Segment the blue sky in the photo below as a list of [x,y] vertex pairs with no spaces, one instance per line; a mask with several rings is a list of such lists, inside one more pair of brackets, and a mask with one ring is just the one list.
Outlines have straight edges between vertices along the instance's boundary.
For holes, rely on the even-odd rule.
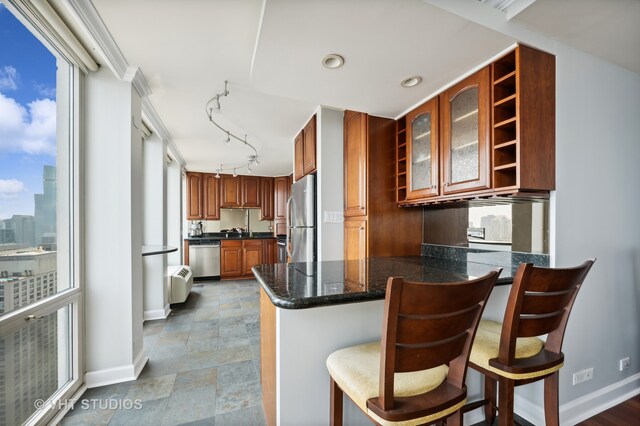
[[0,219],[6,219],[15,214],[24,214],[33,215],[34,211],[33,193],[42,193],[42,173],[43,165],[55,165],[55,109],[56,59],[42,43],[37,39],[8,11],[4,5],[0,4]]

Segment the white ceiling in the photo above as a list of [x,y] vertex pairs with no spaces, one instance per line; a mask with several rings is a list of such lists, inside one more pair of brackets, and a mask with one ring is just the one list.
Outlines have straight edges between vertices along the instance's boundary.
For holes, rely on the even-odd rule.
[[[264,0],[164,0],[93,0],[94,5],[129,63],[140,67],[152,91],[149,99],[161,118],[185,160],[188,170],[213,171],[221,164],[241,164],[252,151],[238,143],[224,144],[225,135],[208,121],[205,112],[205,101],[224,90],[224,81],[229,80],[230,96],[221,99],[221,112],[216,115],[217,121],[238,135],[247,134],[249,141],[257,147],[262,163],[254,171],[261,175],[282,175],[291,173],[293,160],[292,139],[319,105],[362,111],[381,116],[394,117],[514,43],[514,39],[419,0]],[[512,20],[570,44],[606,47],[610,38],[603,29],[590,37],[589,26],[596,24],[605,28],[621,15],[621,6],[638,0],[538,0]],[[328,53],[340,53],[345,59],[344,68],[328,71],[320,65],[322,57]],[[413,74],[422,75],[423,83],[411,89],[402,88],[398,82]],[[576,12],[584,1],[589,12],[599,15],[598,21],[588,20]],[[602,17],[603,4],[617,3],[616,16]],[[559,7],[556,3],[571,4],[571,8]],[[635,55],[630,61],[640,61],[640,55]],[[637,37],[630,47],[639,45]],[[615,25],[628,25],[618,20]]]

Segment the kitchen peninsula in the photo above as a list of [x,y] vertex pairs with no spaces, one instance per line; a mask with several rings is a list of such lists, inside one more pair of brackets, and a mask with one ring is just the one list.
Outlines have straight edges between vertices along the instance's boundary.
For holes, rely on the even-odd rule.
[[[253,271],[261,286],[261,375],[265,416],[269,425],[312,424],[327,424],[329,412],[329,377],[325,364],[326,357],[336,349],[380,338],[386,282],[390,276],[401,276],[413,281],[451,282],[467,280],[483,275],[496,268],[503,268],[497,285],[507,287],[511,283],[519,262],[506,261],[503,253],[468,253],[465,258],[420,256],[373,258],[357,260],[264,265],[254,266]],[[344,414],[346,424],[367,423],[356,407],[346,401]]]

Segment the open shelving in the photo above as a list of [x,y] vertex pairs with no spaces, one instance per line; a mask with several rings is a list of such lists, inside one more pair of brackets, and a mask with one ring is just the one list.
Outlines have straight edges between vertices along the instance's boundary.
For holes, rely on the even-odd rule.
[[492,68],[492,110],[493,172],[494,189],[501,189],[518,186],[518,136],[519,116],[517,106],[518,92],[517,88],[516,51],[514,50],[495,62]]
[[406,200],[407,192],[407,153],[406,130],[406,118],[403,117],[396,121],[396,202],[401,203]]

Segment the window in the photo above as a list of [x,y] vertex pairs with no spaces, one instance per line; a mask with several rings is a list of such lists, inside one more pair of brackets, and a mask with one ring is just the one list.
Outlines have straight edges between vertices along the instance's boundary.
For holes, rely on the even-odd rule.
[[0,4],[0,345],[0,424],[35,424],[48,422],[66,399],[80,387],[80,356],[78,343],[79,307],[82,295],[77,276],[77,191],[73,190],[77,165],[77,113],[79,78],[78,70],[61,55],[31,23],[30,19],[11,3],[7,6]]

